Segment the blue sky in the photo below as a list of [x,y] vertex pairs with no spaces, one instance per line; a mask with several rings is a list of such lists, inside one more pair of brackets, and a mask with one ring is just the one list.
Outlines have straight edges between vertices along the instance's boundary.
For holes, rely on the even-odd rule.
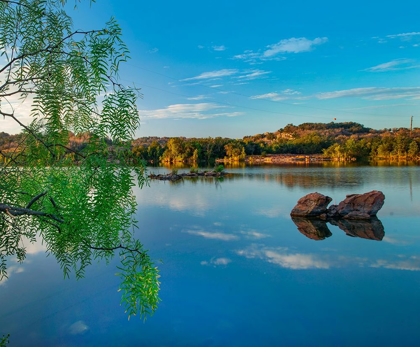
[[419,21],[420,3],[413,1],[388,2],[380,1],[354,1],[345,3],[336,1],[192,1],[128,1],[100,0],[91,6],[83,3],[76,12],[71,9],[76,28],[87,29],[99,27],[113,15],[122,26],[124,38],[131,51],[131,59],[121,70],[121,82],[141,87],[144,97],[138,103],[142,123],[136,136],[182,136],[193,137],[222,136],[238,138],[248,135],[276,130],[290,123],[344,121],[355,121],[374,128],[409,126],[410,116],[414,114],[414,125],[420,121],[418,110],[420,103],[420,26]]

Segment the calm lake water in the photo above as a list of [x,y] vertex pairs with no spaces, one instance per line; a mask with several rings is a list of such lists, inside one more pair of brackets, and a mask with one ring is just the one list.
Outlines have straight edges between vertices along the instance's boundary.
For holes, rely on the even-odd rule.
[[[223,180],[207,179],[184,180],[178,183],[152,181],[150,187],[137,191],[139,230],[137,234],[159,266],[161,277],[161,303],[155,315],[144,322],[133,317],[129,322],[119,302],[118,277],[114,276],[117,259],[107,266],[103,263],[91,265],[83,280],[64,280],[60,268],[52,257],[46,257],[44,247],[40,243],[29,247],[27,260],[22,264],[10,263],[9,279],[0,283],[0,333],[10,333],[11,346],[313,346],[411,346],[420,344],[420,166],[380,167],[306,167],[302,166],[270,167],[229,168],[234,175]],[[365,192],[380,189],[386,196],[385,205],[378,214],[381,225],[350,226],[353,237],[338,227],[328,224],[330,236],[324,232],[304,235],[288,215],[300,197],[314,191],[329,195],[336,204],[348,194]],[[168,172],[165,168],[152,168],[153,172]]]

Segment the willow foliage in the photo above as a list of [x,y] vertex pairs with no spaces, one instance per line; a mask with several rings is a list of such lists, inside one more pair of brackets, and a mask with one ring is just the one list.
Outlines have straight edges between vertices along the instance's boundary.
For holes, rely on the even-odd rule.
[[[132,187],[138,183],[142,186],[145,182],[144,168],[131,168],[126,158],[131,139],[139,123],[136,101],[139,95],[138,90],[118,84],[117,74],[119,67],[129,56],[129,52],[121,37],[121,29],[113,18],[103,29],[90,31],[74,30],[70,16],[64,10],[65,1],[47,0],[0,0],[0,115],[19,124],[24,132],[17,150],[1,154],[6,162],[0,169],[0,278],[7,275],[7,260],[14,255],[21,261],[26,257],[22,239],[33,242],[41,236],[49,254],[54,255],[67,277],[74,272],[77,278],[83,276],[86,267],[98,258],[108,261],[118,252],[121,259],[120,268],[122,299],[129,315],[138,314],[143,317],[157,309],[159,287],[158,272],[140,242],[132,236],[137,223],[133,218],[137,207]],[[32,124],[26,126],[17,115],[14,106],[17,100],[31,105]],[[81,151],[69,147],[69,132],[88,136],[88,146]],[[107,137],[114,141],[111,154],[106,142]]]

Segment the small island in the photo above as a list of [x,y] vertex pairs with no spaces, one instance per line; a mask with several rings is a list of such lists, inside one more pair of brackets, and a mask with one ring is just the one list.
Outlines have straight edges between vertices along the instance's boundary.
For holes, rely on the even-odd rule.
[[174,170],[167,174],[155,174],[151,173],[148,177],[149,179],[160,180],[177,181],[186,178],[196,178],[200,177],[211,178],[221,178],[229,174],[225,171],[223,165],[218,165],[214,170],[210,171],[206,170],[202,171],[198,171],[198,170],[193,168],[188,172],[178,174],[178,170]]

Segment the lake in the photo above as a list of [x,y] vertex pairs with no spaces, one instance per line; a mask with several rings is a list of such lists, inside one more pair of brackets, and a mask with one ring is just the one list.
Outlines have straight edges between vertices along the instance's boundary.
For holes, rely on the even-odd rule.
[[[85,278],[77,281],[73,278],[64,280],[62,272],[54,258],[45,256],[45,248],[40,242],[29,246],[27,259],[23,264],[9,263],[9,279],[0,282],[0,333],[10,333],[11,346],[299,346],[373,346],[418,345],[420,337],[420,166],[309,166],[271,166],[229,168],[234,175],[221,179],[185,179],[180,182],[150,181],[150,187],[136,190],[139,226],[136,236],[143,242],[160,269],[162,302],[155,314],[144,322],[133,316],[129,322],[120,302],[116,272],[117,258],[109,264],[97,263],[88,268]],[[300,231],[290,217],[290,211],[300,197],[316,191],[334,198],[332,203],[339,203],[347,194],[367,192],[380,189],[386,196],[385,204],[378,214],[383,231],[360,232],[354,227],[352,237],[337,226],[328,224],[329,234],[306,234]],[[150,168],[155,173],[169,172],[164,168]]]

